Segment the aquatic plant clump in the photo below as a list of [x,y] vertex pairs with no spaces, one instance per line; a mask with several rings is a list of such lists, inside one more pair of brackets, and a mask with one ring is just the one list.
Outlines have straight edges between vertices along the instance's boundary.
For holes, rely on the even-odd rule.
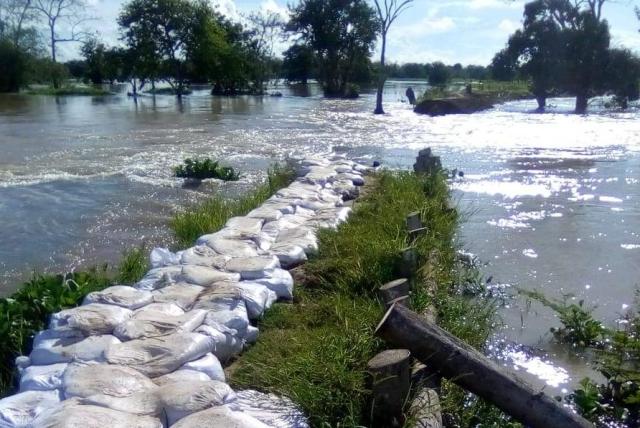
[[213,161],[212,159],[208,158],[202,160],[186,158],[183,165],[180,165],[174,168],[175,176],[179,178],[188,178],[201,180],[213,178],[225,181],[235,181],[239,180],[240,176],[232,167],[226,166],[221,166],[218,161]]

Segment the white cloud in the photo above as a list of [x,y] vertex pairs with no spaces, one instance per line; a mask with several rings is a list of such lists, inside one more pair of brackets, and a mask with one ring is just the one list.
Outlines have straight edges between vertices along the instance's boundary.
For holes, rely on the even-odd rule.
[[502,33],[507,34],[511,34],[513,33],[520,28],[520,24],[519,23],[509,19],[504,19],[499,23],[498,28]]

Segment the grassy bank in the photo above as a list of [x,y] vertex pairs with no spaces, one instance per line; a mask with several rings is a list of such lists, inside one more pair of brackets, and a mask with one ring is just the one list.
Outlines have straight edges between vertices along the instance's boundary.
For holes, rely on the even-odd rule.
[[26,94],[35,95],[60,96],[100,96],[113,95],[113,93],[100,87],[82,86],[70,85],[72,86],[64,86],[60,88],[44,87],[35,88],[27,90]]
[[[415,281],[412,303],[417,310],[423,310],[432,305],[436,308],[439,321],[442,326],[478,348],[482,348],[493,329],[495,314],[492,306],[477,303],[462,296],[458,287],[466,276],[455,260],[454,236],[458,222],[457,212],[447,209],[449,193],[444,176],[419,177],[411,173],[385,173],[377,175],[372,186],[358,202],[350,219],[336,231],[322,231],[319,236],[320,252],[296,273],[296,301],[292,304],[277,304],[260,324],[261,334],[257,343],[243,355],[230,371],[232,385],[243,388],[254,388],[291,397],[309,416],[313,426],[366,426],[368,412],[365,368],[368,360],[385,347],[374,335],[374,330],[384,311],[376,296],[378,286],[399,277],[400,251],[410,245],[405,224],[406,214],[419,210],[427,231],[413,244],[419,255],[421,268]],[[478,415],[486,422],[504,421],[502,414],[490,406],[473,399],[453,385],[444,383],[444,404],[450,422],[466,427]]]
[[268,172],[267,181],[245,195],[237,199],[226,199],[222,196],[214,195],[203,203],[187,208],[172,219],[170,225],[175,234],[177,246],[181,248],[192,245],[197,238],[205,234],[214,232],[222,228],[229,218],[244,215],[264,202],[278,190],[289,185],[295,177],[295,171],[289,166],[283,166],[275,164]]

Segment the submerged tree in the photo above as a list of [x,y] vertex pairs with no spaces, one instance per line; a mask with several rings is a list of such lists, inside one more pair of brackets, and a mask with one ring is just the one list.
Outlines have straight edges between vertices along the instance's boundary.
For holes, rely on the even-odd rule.
[[307,46],[302,44],[293,44],[288,50],[283,53],[284,58],[282,67],[285,79],[290,82],[299,82],[306,84],[309,78],[311,78],[314,72],[315,60],[313,51]]
[[506,51],[495,59],[500,61],[515,60],[514,66],[522,73],[532,79],[532,90],[538,100],[539,109],[543,109],[546,103],[546,98],[552,90],[567,92],[576,96],[576,113],[586,113],[589,98],[601,93],[607,85],[605,72],[608,62],[610,39],[608,22],[602,19],[602,9],[607,0],[536,0],[526,4],[524,26],[511,37]]
[[413,0],[374,0],[379,21],[381,37],[381,54],[376,103],[375,114],[384,114],[383,103],[383,92],[386,79],[385,57],[386,53],[387,39],[388,32],[391,26],[403,11],[409,7]]
[[291,8],[291,18],[287,26],[287,30],[299,35],[301,43],[312,49],[318,63],[319,74],[318,78],[322,82],[326,96],[337,96],[341,97],[354,95],[349,89],[358,69],[364,66],[369,67],[370,58],[379,29],[379,23],[376,17],[376,12],[363,0],[301,0],[297,6]]

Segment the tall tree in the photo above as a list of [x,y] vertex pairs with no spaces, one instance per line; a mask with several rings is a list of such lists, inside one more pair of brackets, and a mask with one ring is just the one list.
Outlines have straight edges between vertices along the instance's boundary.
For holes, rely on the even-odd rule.
[[383,92],[386,79],[385,57],[386,53],[388,31],[399,15],[407,9],[414,0],[374,0],[380,27],[381,39],[381,54],[376,103],[375,114],[384,114],[383,103]]
[[[83,29],[83,25],[92,18],[86,15],[88,4],[83,0],[32,0],[31,7],[44,19],[48,29],[48,36],[52,62],[57,62],[57,47],[59,43],[78,42],[84,41],[91,35],[87,31]],[[60,26],[69,30],[63,36],[60,32]]]
[[188,32],[192,30],[192,3],[187,0],[132,0],[124,6],[118,21],[124,33],[124,38],[132,53],[132,57],[139,57],[136,61],[138,76],[143,79],[152,79],[160,73],[175,92],[178,97],[182,97],[185,90],[187,76],[185,43],[189,38]]
[[287,26],[288,30],[299,35],[301,42],[312,49],[318,62],[320,79],[326,96],[347,96],[351,95],[348,90],[356,71],[363,65],[368,66],[379,28],[375,10],[368,5],[365,0],[301,0],[297,6],[291,8],[291,18]]
[[250,14],[248,18],[251,26],[250,32],[251,40],[251,46],[256,63],[255,72],[255,86],[256,92],[263,92],[266,80],[270,77],[269,66],[274,56],[274,45],[276,40],[282,33],[283,27],[285,23],[280,14],[273,12],[261,12]]

